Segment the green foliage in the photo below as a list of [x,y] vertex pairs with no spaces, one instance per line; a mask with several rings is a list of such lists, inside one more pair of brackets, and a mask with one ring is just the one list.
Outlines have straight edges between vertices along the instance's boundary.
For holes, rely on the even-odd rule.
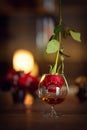
[[[48,44],[47,45],[46,51],[48,54],[53,53],[57,53],[56,58],[56,60],[54,66],[50,65],[50,71],[48,71],[52,74],[60,73],[64,73],[64,57],[71,57],[63,52],[65,50],[61,49],[61,45],[60,47],[61,44],[59,40],[58,39],[59,33],[62,33],[63,29],[63,26],[59,24],[54,28],[54,33],[49,40]],[[80,33],[73,30],[74,29],[67,28],[65,32],[66,34],[64,35],[68,36],[69,35],[70,36],[75,40],[79,42],[81,42],[80,36],[81,37]],[[59,66],[58,67],[59,53],[61,57],[61,62]]]
[[[64,53],[63,45],[62,41],[62,37],[63,35],[66,39],[67,36],[70,36],[75,40],[79,42],[81,42],[80,36],[81,38],[81,36],[79,32],[74,31],[74,29],[72,29],[63,25],[62,23],[61,8],[60,9],[59,11],[60,15],[59,24],[56,26],[55,27],[53,32],[55,33],[51,36],[47,45],[46,51],[48,54],[52,53],[56,53],[56,57],[55,62],[53,66],[51,64],[50,67],[50,71],[49,71],[51,74],[64,73],[64,58],[66,57],[70,57],[70,56]],[[59,57],[60,59],[60,65],[59,62]],[[60,0],[60,4],[61,2],[61,0]],[[61,4],[59,5],[61,6]],[[62,47],[61,45],[62,44]]]
[[60,32],[62,31],[62,26],[63,25],[59,24],[54,28],[54,33],[57,37],[59,33]]
[[69,31],[71,36],[74,40],[75,40],[79,42],[81,42],[80,35],[80,34],[81,33],[77,32],[71,30]]
[[54,53],[58,51],[59,49],[59,43],[60,45],[59,41],[58,41],[54,39],[50,41],[49,41],[47,45],[46,52],[49,53]]
[[50,37],[49,41],[54,40],[52,39],[57,39],[57,38],[59,34],[62,30],[62,26],[63,25],[59,24],[54,28],[54,34]]

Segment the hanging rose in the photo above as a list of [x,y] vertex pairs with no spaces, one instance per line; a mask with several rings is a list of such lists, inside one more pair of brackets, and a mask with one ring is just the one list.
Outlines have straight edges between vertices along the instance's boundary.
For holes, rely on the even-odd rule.
[[54,85],[58,84],[58,87],[61,88],[64,84],[65,83],[64,80],[61,75],[52,75],[50,74],[46,76],[43,81],[42,84],[43,85],[47,86],[47,87],[52,84],[56,84]]

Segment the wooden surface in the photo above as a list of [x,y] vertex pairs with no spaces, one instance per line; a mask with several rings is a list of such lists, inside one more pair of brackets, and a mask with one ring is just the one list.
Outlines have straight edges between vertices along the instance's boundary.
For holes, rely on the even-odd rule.
[[0,103],[0,130],[87,130],[87,102],[83,103],[80,103],[78,99],[75,95],[69,95],[65,101],[59,105],[55,106],[55,110],[56,108],[57,112],[60,112],[65,115],[62,116],[62,117],[54,119],[43,116],[43,113],[49,111],[50,108],[49,105],[42,102],[38,99],[35,99],[34,103],[31,107],[22,105],[20,104],[6,103],[6,101],[3,105],[3,103]]

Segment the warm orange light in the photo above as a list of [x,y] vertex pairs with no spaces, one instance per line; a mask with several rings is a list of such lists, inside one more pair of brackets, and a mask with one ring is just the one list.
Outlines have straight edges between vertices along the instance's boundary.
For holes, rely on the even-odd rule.
[[25,98],[24,103],[26,106],[26,107],[30,106],[29,107],[33,104],[34,100],[33,96],[30,94],[26,94]]
[[39,73],[39,68],[37,63],[35,63],[32,71],[31,72],[32,77],[33,76],[37,76]]
[[34,66],[34,58],[31,52],[30,52],[26,50],[22,50],[24,49],[15,51],[14,55],[13,56],[13,68],[17,71],[23,70],[26,74],[27,73],[32,71]]

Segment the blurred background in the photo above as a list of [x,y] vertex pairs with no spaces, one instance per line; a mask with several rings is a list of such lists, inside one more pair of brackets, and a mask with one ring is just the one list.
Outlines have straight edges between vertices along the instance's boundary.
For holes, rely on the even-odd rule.
[[[24,49],[32,53],[34,57],[34,61],[37,66],[37,70],[38,69],[35,74],[40,76],[44,73],[48,73],[49,67],[49,65],[54,63],[55,57],[54,55],[47,55],[45,52],[45,48],[48,40],[51,35],[52,35],[54,26],[58,23],[59,17],[59,15],[58,0],[6,0],[0,0],[0,83],[9,69],[13,68],[13,56],[15,52],[16,51],[20,49]],[[62,0],[62,11],[63,23],[68,26],[72,28],[73,28],[79,32],[81,32],[81,37],[82,41],[83,42],[79,43],[73,40],[69,36],[67,39],[63,39],[64,44],[65,52],[70,55],[70,58],[66,58],[65,61],[65,74],[69,83],[73,84],[76,77],[80,75],[87,75],[87,42],[86,44],[87,38],[87,25],[86,27],[87,21],[87,0],[77,0],[73,1],[67,0]]]

